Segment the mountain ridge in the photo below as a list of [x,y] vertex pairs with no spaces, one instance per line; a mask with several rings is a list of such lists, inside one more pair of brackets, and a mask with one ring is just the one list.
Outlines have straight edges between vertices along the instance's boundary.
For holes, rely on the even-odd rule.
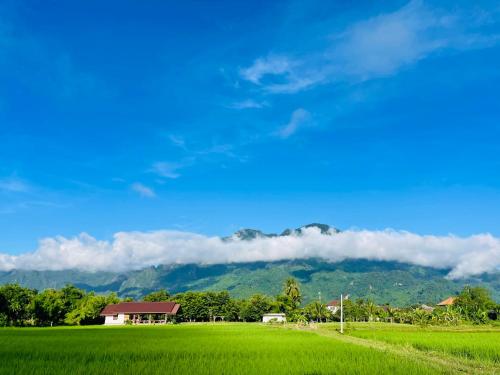
[[151,291],[165,288],[172,293],[188,291],[227,290],[235,297],[246,298],[255,293],[274,295],[279,293],[285,280],[289,277],[295,277],[301,284],[305,302],[318,298],[318,291],[325,300],[334,299],[341,293],[348,293],[354,298],[370,298],[379,304],[405,305],[421,303],[436,303],[440,300],[459,292],[464,285],[482,285],[490,289],[495,299],[500,301],[500,273],[482,275],[475,278],[460,280],[449,280],[445,278],[449,270],[417,266],[405,263],[358,259],[339,262],[330,262],[315,258],[266,262],[256,262],[203,265],[198,264],[162,265],[145,268],[141,270],[118,273],[97,271],[91,272],[74,270],[54,271],[36,271],[16,270],[0,272],[0,284],[16,282],[24,286],[40,289],[59,288],[69,283],[86,290],[101,293],[117,292],[120,297],[140,298]]
[[321,234],[330,235],[340,233],[340,230],[327,224],[317,223],[310,223],[294,229],[287,228],[280,233],[282,234],[270,233],[265,233],[259,229],[247,228],[243,228],[237,231],[230,236],[222,237],[223,241],[238,240],[246,240],[248,241],[259,238],[268,238],[281,237],[293,235],[301,235],[305,229],[311,228],[315,228],[319,229]]

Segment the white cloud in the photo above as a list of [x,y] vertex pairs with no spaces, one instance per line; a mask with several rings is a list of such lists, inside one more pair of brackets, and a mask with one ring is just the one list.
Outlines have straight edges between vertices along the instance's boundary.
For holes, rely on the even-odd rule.
[[156,196],[156,195],[153,189],[142,184],[142,183],[137,182],[133,184],[132,183],[131,187],[133,191],[137,192],[140,196],[145,197],[152,198]]
[[295,110],[292,114],[289,122],[284,126],[276,132],[276,135],[282,138],[287,138],[297,132],[299,128],[303,126],[309,122],[311,117],[309,112],[301,108]]
[[183,149],[185,149],[185,141],[183,137],[173,135],[169,135],[169,137],[168,137],[172,144]]
[[173,179],[177,179],[180,175],[178,172],[178,170],[185,166],[181,163],[171,162],[155,162],[152,167],[152,171],[162,177]]
[[6,179],[0,180],[0,191],[13,192],[26,192],[30,189],[28,184],[21,180],[16,178],[8,178]]
[[228,106],[229,108],[234,109],[240,110],[245,109],[258,109],[263,108],[268,106],[268,103],[264,101],[259,102],[252,99],[246,99],[246,100],[235,102]]
[[439,9],[433,9],[416,0],[394,12],[384,14],[351,24],[343,32],[333,35],[328,46],[306,54],[306,57],[294,58],[284,54],[257,58],[251,66],[240,70],[240,76],[247,81],[260,86],[266,91],[273,93],[293,93],[310,88],[315,85],[343,81],[357,82],[395,74],[402,69],[442,51],[463,51],[471,49],[491,47],[500,41],[500,35],[481,33],[479,29],[484,23],[493,21],[482,12],[476,14],[470,11],[462,14],[457,10],[452,13]]
[[402,231],[387,230],[383,231],[351,230],[332,235],[324,235],[316,228],[307,228],[303,234],[270,238],[260,238],[250,241],[236,240],[224,241],[217,237],[209,237],[193,233],[176,231],[132,232],[120,232],[115,234],[112,241],[99,241],[85,233],[75,238],[56,237],[41,240],[38,249],[34,252],[17,255],[0,254],[0,269],[6,270],[15,269],[58,270],[64,269],[103,270],[125,271],[160,264],[181,264],[192,263],[211,264],[237,262],[268,261],[314,257],[320,257],[330,261],[341,261],[345,259],[365,259],[404,262],[417,265],[451,269],[449,278],[460,278],[498,270],[500,266],[500,239],[488,234],[480,234],[467,237],[419,235]]
[[273,75],[278,75],[289,74],[292,70],[293,64],[287,57],[283,56],[271,56],[263,58],[259,58],[254,62],[252,66],[240,70],[240,73],[243,78],[255,84],[261,84],[261,80],[266,76]]

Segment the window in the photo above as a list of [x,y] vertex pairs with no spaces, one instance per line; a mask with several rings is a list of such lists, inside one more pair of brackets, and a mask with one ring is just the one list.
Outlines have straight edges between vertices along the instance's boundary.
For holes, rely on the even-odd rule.
[[113,320],[118,320],[118,315],[113,315]]

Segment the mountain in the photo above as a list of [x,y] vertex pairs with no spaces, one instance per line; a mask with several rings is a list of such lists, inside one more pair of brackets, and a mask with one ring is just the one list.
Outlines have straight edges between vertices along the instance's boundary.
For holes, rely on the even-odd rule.
[[[255,293],[274,295],[280,293],[284,281],[291,276],[298,279],[301,285],[305,302],[318,298],[320,292],[324,301],[337,298],[341,293],[348,294],[355,298],[371,298],[378,304],[387,303],[398,306],[402,306],[419,303],[434,304],[448,296],[456,294],[467,284],[485,286],[491,291],[494,299],[500,302],[500,272],[482,275],[473,279],[461,280],[449,280],[445,278],[449,270],[418,266],[404,263],[358,259],[333,263],[321,259],[311,258],[268,262],[258,262],[204,265],[196,264],[174,265],[162,265],[129,272],[88,272],[76,270],[44,271],[14,270],[0,273],[0,284],[16,282],[22,285],[42,290],[48,288],[59,288],[69,283],[86,290],[102,293],[117,292],[120,297],[129,297],[138,298],[152,291],[163,288],[175,293],[191,290],[228,290],[234,297],[245,298]],[[268,234],[256,229],[241,229],[231,236],[222,238],[226,241],[250,241],[255,239],[294,235],[300,236],[306,228],[317,228],[325,235],[336,235],[340,230],[324,224],[313,223],[294,229],[288,229],[279,234]]]
[[371,298],[378,303],[389,303],[400,306],[418,303],[434,304],[448,296],[456,294],[465,284],[482,285],[489,288],[496,300],[500,301],[500,274],[484,275],[479,278],[464,280],[448,280],[444,278],[448,271],[400,263],[363,260],[350,260],[336,263],[332,263],[319,259],[302,259],[271,262],[261,262],[209,265],[165,265],[124,273],[98,272],[93,273],[73,270],[63,271],[35,271],[15,270],[7,272],[0,272],[0,284],[14,282],[37,289],[58,288],[70,283],[87,290],[93,290],[99,293],[116,292],[122,297],[130,296],[136,298],[160,288],[165,288],[174,293],[190,290],[227,290],[235,297],[245,298],[255,293],[274,295],[279,293],[286,278],[295,277],[300,281],[304,297],[306,302],[318,297],[318,291],[324,300],[337,298],[342,293],[348,293],[354,298]]
[[326,224],[315,223],[311,223],[295,229],[286,229],[279,235],[273,233],[267,234],[259,230],[255,229],[251,229],[247,228],[238,230],[231,236],[222,238],[224,241],[237,240],[245,240],[249,241],[254,239],[263,238],[269,238],[281,236],[301,235],[305,229],[310,228],[316,228],[320,230],[321,234],[330,235],[335,234],[340,232],[340,230],[336,228],[330,226]]

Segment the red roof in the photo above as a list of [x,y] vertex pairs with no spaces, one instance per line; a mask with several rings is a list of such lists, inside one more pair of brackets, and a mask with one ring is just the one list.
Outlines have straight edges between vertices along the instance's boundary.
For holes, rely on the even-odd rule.
[[158,313],[163,314],[175,315],[179,309],[180,305],[174,302],[122,302],[120,303],[107,305],[102,311],[100,315],[102,316],[109,315],[116,315],[120,313],[131,314],[143,314],[147,313],[154,314]]
[[454,297],[448,297],[448,298],[444,300],[437,304],[437,306],[444,306],[453,305],[454,302],[456,298]]
[[340,301],[338,300],[333,300],[326,305],[328,306],[338,306],[340,303]]

